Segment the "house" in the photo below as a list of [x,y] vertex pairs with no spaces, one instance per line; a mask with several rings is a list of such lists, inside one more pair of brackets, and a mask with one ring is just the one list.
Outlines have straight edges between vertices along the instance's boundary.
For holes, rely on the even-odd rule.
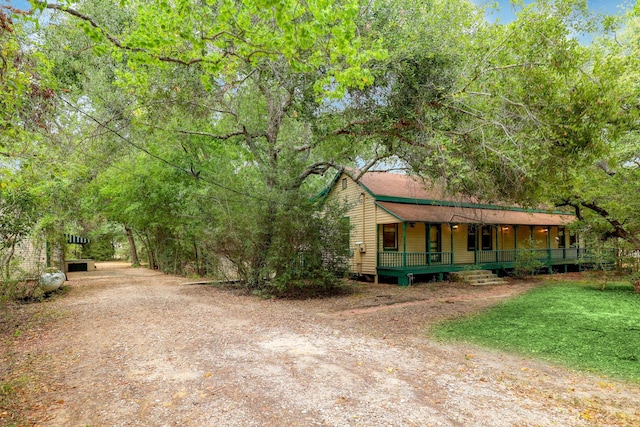
[[380,276],[396,278],[401,286],[409,284],[414,275],[436,274],[441,280],[444,273],[473,269],[483,269],[497,272],[514,268],[527,257],[533,257],[549,270],[567,271],[570,266],[577,266],[582,250],[577,247],[577,238],[565,227],[575,219],[574,215],[564,212],[484,204],[470,197],[445,197],[421,178],[385,172],[366,172],[357,183],[346,174],[339,174],[325,193],[327,199],[346,203],[348,207],[348,220],[351,226],[350,245],[352,252],[350,268],[352,274],[371,277],[377,281]]
[[[8,245],[0,250],[0,267],[9,279],[19,279],[23,278],[34,279],[40,276],[47,266],[62,269],[65,273],[76,271],[90,271],[96,268],[93,260],[65,260],[64,246],[47,241],[45,233],[25,237],[11,245]],[[81,245],[89,243],[89,239],[84,238],[73,235],[65,234],[65,244]]]
[[34,237],[30,237],[17,242],[13,250],[7,250],[5,256],[11,253],[12,260],[15,264],[10,267],[11,276],[17,275],[23,277],[33,278],[37,277],[46,265],[47,255],[43,239],[38,239]]

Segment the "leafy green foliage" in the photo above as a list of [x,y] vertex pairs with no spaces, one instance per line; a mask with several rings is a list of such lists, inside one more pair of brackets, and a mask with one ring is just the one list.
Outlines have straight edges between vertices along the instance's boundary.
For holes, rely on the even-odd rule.
[[637,298],[633,293],[633,288],[627,284],[611,284],[603,293],[590,284],[570,283],[569,284],[543,286],[515,299],[499,305],[471,318],[464,318],[440,324],[434,330],[435,335],[444,339],[467,340],[492,347],[525,354],[561,363],[584,370],[594,371],[640,383],[640,346],[639,333],[640,312]]
[[544,267],[546,263],[540,259],[540,251],[535,249],[543,246],[537,243],[532,238],[527,243],[527,247],[518,249],[516,256],[513,273],[515,277],[523,278],[522,277],[534,275],[540,268]]
[[[57,11],[53,25],[41,27],[35,48],[57,83],[56,111],[46,110],[46,125],[28,146],[29,159],[11,163],[18,175],[30,177],[44,214],[39,226],[59,236],[64,228],[84,230],[108,220],[123,225],[135,235],[150,266],[166,272],[240,277],[253,289],[288,289],[317,277],[319,283],[332,283],[322,263],[318,254],[334,251],[324,239],[320,209],[306,202],[327,182],[330,169],[365,168],[394,159],[419,174],[431,176],[452,190],[483,198],[533,205],[542,201],[571,204],[598,201],[629,230],[636,224],[613,191],[625,182],[637,182],[626,166],[638,150],[614,155],[628,141],[634,141],[637,122],[637,33],[630,17],[625,38],[605,37],[591,47],[580,45],[573,35],[596,28],[599,21],[585,13],[586,2],[575,0],[542,1],[522,6],[517,21],[505,26],[486,23],[479,8],[464,0],[384,1],[365,5],[353,0],[164,2],[95,0],[71,5],[35,3],[39,8]],[[619,173],[603,197],[589,189],[598,178],[593,166],[605,158]],[[618,19],[602,23],[608,32],[620,28]],[[605,218],[602,229],[612,226]]]
[[341,285],[340,279],[346,276],[349,256],[350,256],[348,243],[349,224],[342,219],[346,210],[339,206],[324,205],[321,213],[317,207],[303,199],[291,199],[287,205],[280,208],[273,229],[272,246],[261,273],[272,279],[267,281],[267,291],[278,294],[289,294],[300,288],[308,288],[324,293],[334,290]]
[[98,261],[106,261],[113,260],[116,256],[117,249],[125,244],[125,239],[123,239],[123,231],[120,225],[106,222],[99,227],[93,228],[87,235],[90,241],[89,243],[82,246],[81,253],[81,257],[91,259]]
[[39,51],[27,48],[35,42],[28,39],[23,25],[19,19],[16,24],[9,9],[0,6],[0,161],[0,183],[6,182],[2,174],[9,172],[16,161],[28,155],[29,145],[36,132],[48,126],[47,120],[53,107],[53,83],[49,78],[50,63]]

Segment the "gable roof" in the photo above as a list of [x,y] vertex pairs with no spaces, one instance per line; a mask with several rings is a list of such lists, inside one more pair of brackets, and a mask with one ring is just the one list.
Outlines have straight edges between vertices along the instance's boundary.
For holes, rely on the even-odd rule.
[[416,176],[384,172],[371,171],[364,174],[360,179],[359,184],[369,191],[371,195],[379,197],[389,198],[389,197],[419,201],[444,201],[462,203],[479,203],[476,198],[468,196],[461,196],[454,197],[447,195],[442,189],[437,187],[423,178]]
[[[575,220],[575,215],[562,211],[553,211],[549,209],[528,209],[520,207],[497,204],[484,203],[471,196],[458,195],[454,196],[448,195],[441,189],[420,177],[384,172],[369,171],[362,175],[358,183],[375,199],[377,205],[402,221],[444,223],[472,223],[495,224],[532,225],[565,225]],[[338,181],[339,176],[333,181],[332,186]]]

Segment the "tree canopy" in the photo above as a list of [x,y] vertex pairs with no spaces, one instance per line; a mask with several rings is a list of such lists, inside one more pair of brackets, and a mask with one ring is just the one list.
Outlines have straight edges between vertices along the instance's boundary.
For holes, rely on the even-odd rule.
[[[341,206],[326,208],[324,221],[318,221],[320,208],[314,197],[335,173],[345,171],[356,177],[370,168],[400,167],[439,182],[452,191],[532,206],[547,203],[573,207],[593,230],[638,244],[638,215],[622,194],[636,193],[638,102],[638,5],[625,16],[601,17],[589,14],[586,0],[541,0],[521,7],[516,20],[504,25],[487,22],[483,10],[465,0],[394,1],[314,0],[173,2],[92,0],[80,3],[33,2],[33,15],[2,13],[3,64],[0,103],[6,107],[0,121],[3,186],[26,182],[40,206],[42,226],[57,224],[80,232],[103,222],[117,223],[139,242],[150,266],[172,273],[224,274],[234,269],[251,289],[285,289],[309,284],[316,277],[325,287],[334,283],[330,273],[347,254],[317,232],[330,224],[340,231]],[[586,31],[596,36],[588,46],[576,37]]]

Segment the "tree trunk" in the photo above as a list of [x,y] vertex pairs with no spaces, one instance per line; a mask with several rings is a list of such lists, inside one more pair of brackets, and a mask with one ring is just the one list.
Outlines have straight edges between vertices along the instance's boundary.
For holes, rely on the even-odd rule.
[[11,245],[9,247],[9,251],[5,258],[2,261],[2,268],[4,276],[4,279],[9,280],[11,277],[10,265],[12,260],[15,253],[15,248],[16,242],[12,241]]
[[130,257],[131,265],[137,268],[140,264],[138,256],[134,237],[131,229],[127,226],[125,226],[125,231],[128,241],[130,249]]
[[252,259],[251,266],[251,270],[249,274],[249,286],[253,288],[260,288],[264,283],[264,279],[270,279],[264,276],[271,274],[266,268],[273,237],[273,229],[277,214],[277,208],[274,201],[269,201],[263,218],[263,222],[257,243],[256,251]]

